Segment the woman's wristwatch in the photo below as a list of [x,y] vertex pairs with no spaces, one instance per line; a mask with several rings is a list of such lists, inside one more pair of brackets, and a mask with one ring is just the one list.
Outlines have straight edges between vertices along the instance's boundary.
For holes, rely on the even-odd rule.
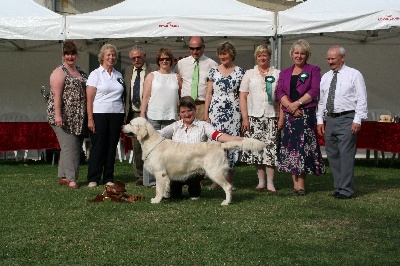
[[301,106],[304,104],[300,101],[298,99],[297,101],[300,105]]

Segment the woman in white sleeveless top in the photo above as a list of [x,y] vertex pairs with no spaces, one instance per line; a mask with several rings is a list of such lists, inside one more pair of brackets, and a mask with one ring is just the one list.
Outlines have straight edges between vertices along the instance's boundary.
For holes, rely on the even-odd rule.
[[[178,104],[181,88],[181,79],[180,74],[172,73],[171,68],[174,58],[172,52],[166,48],[161,48],[157,54],[156,60],[160,70],[148,74],[144,83],[144,87],[141,112],[140,116],[146,118],[153,126],[157,131],[172,123],[178,119]],[[148,186],[155,186],[155,178],[145,170],[143,178],[143,185]]]

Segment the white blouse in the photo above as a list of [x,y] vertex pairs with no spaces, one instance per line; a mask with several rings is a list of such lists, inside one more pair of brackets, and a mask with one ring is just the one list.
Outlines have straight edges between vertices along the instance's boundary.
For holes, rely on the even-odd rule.
[[279,117],[279,103],[275,96],[275,91],[279,76],[280,70],[275,69],[275,68],[271,66],[266,76],[272,76],[276,79],[272,84],[272,102],[270,105],[268,102],[268,95],[266,91],[266,82],[264,77],[262,77],[258,69],[257,65],[253,69],[247,70],[243,77],[240,87],[239,92],[248,92],[247,101],[248,116],[259,117]]
[[216,130],[212,125],[204,121],[200,121],[195,118],[192,124],[188,127],[184,124],[182,120],[177,121],[169,125],[158,131],[163,137],[179,142],[188,143],[192,143],[205,142],[212,139],[212,137]]
[[93,113],[124,113],[124,109],[122,97],[122,93],[124,92],[122,74],[114,69],[112,70],[111,75],[101,66],[100,67],[92,71],[89,76],[86,85],[91,86],[96,88],[96,92],[93,104]]

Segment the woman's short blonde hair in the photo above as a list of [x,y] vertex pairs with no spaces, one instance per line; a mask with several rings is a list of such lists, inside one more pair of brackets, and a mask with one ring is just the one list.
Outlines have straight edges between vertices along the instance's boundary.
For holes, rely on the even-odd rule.
[[256,48],[254,53],[254,57],[257,58],[257,56],[261,54],[266,52],[271,58],[272,51],[269,45],[263,44],[260,45]]
[[233,61],[234,61],[237,53],[237,51],[233,43],[229,41],[224,41],[218,45],[216,50],[217,54],[217,55],[229,53]]
[[302,39],[300,39],[292,44],[289,54],[291,57],[294,51],[297,47],[300,47],[306,55],[306,62],[311,56],[311,49],[309,44],[306,40]]
[[98,56],[98,60],[100,64],[102,64],[104,55],[106,51],[106,50],[110,49],[114,51],[116,55],[116,59],[118,59],[118,52],[116,46],[115,46],[111,44],[104,44],[101,48],[99,53]]

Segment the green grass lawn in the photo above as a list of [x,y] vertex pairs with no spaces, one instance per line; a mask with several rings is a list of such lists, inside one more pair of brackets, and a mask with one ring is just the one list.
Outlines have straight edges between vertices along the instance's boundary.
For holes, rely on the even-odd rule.
[[223,265],[400,265],[400,163],[391,165],[389,161],[374,165],[373,161],[357,160],[355,177],[356,197],[349,200],[338,200],[328,196],[333,190],[333,179],[328,166],[328,174],[317,176],[310,176],[307,181],[307,193],[306,197],[291,196],[292,184],[289,174],[276,173],[277,194],[253,191],[257,181],[254,167],[243,165],[236,167],[234,182],[237,189],[233,193],[233,203],[229,206],[220,206],[225,194],[222,189],[210,191],[204,189],[200,201],[182,200],[165,200],[155,206],[149,202],[155,194],[154,189],[136,186],[132,176],[132,166],[126,162],[116,164],[116,178],[126,183],[128,194],[143,194],[145,199],[134,204],[105,202],[91,203],[86,201],[104,191],[104,185],[94,189],[86,188],[87,165],[81,166],[80,190],[71,190],[59,185],[56,177],[57,167],[39,162],[18,163],[11,161],[0,161],[0,188],[1,194],[0,207],[0,265]]

